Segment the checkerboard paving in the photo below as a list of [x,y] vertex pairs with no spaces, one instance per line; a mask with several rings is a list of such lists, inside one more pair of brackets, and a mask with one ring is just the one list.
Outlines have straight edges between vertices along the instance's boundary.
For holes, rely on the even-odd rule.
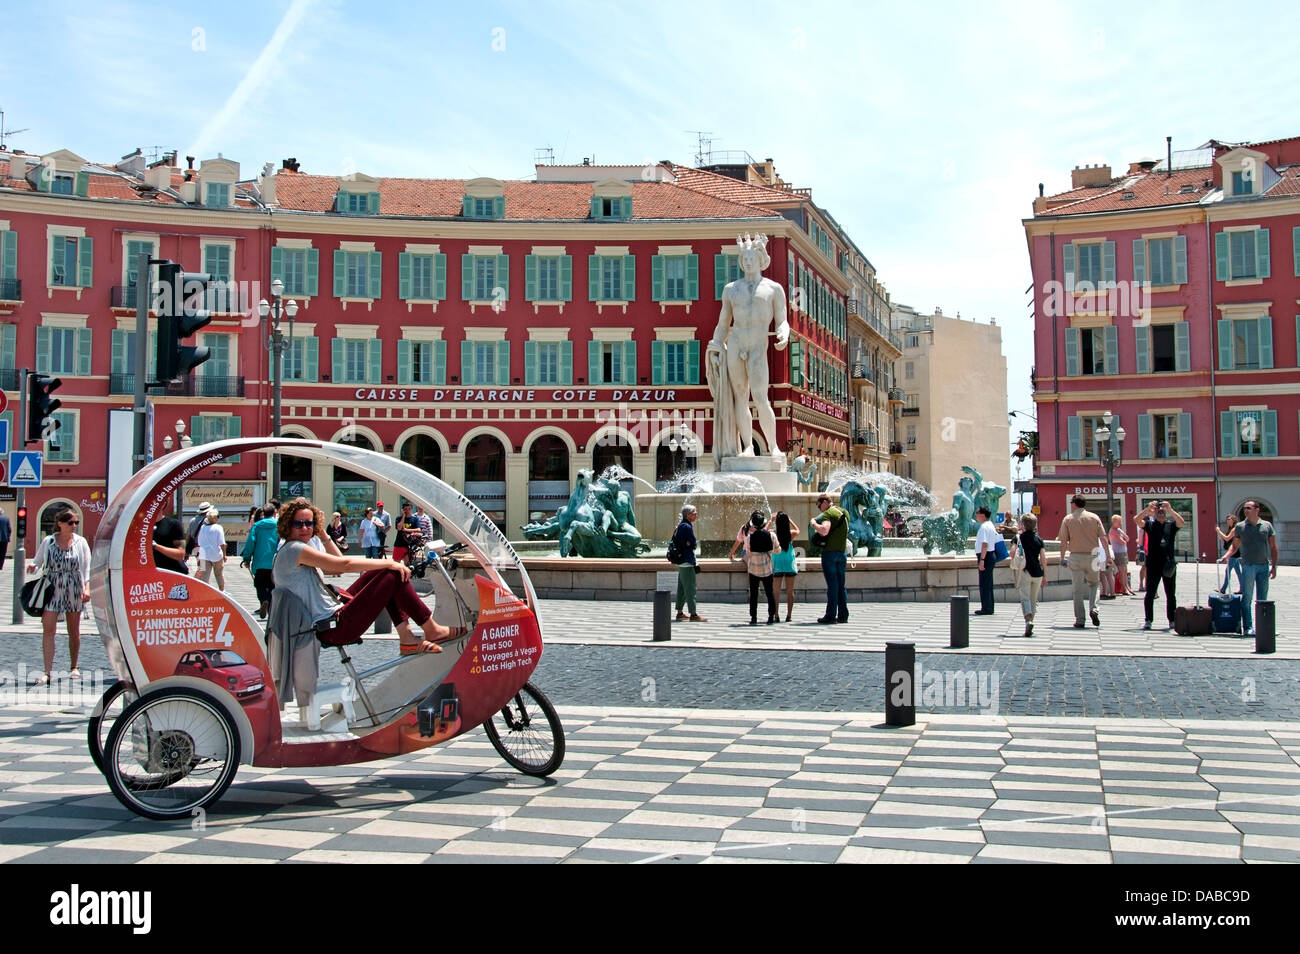
[[320,862],[610,862],[633,863],[826,862],[1300,862],[1300,730],[1295,725],[978,716],[927,717],[911,728],[886,728],[878,714],[563,708],[569,754],[552,779],[532,779],[509,770],[479,730],[419,755],[315,770],[241,768],[232,787],[204,818],[162,824],[135,817],[117,803],[84,751],[84,713],[12,707],[0,711],[0,860],[41,863]]

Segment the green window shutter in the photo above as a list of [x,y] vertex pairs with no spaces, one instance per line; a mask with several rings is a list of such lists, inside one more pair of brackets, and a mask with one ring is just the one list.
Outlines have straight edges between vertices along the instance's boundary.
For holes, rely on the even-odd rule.
[[621,198],[621,214],[623,218],[631,218],[633,215],[633,201],[631,196],[626,196]]
[[474,367],[473,342],[466,340],[461,343],[461,383],[468,385],[478,383],[474,380]]
[[1273,348],[1272,325],[1271,317],[1261,317],[1258,321],[1259,361],[1261,369],[1268,369],[1273,367]]
[[1145,239],[1140,238],[1136,238],[1132,240],[1133,258],[1133,276],[1135,282],[1141,283],[1146,281],[1146,244]]
[[1064,282],[1066,290],[1072,289],[1076,282],[1076,258],[1074,245],[1071,243],[1066,243],[1063,247],[1063,264]]
[[1178,234],[1174,239],[1173,251],[1174,263],[1174,283],[1184,285],[1187,281],[1187,254],[1186,237]]
[[398,339],[397,344],[397,358],[398,362],[397,383],[403,385],[409,384],[413,382],[411,359],[411,342],[406,339]]
[[[132,373],[128,366],[129,359],[126,347],[128,334],[121,329],[113,329],[111,335],[110,374],[127,374]],[[7,367],[12,367],[12,362],[6,362],[0,358],[0,366]],[[6,330],[11,327],[7,325],[2,327]]]
[[714,260],[715,270],[714,274],[715,282],[715,299],[721,301],[724,288],[726,283],[727,267],[727,256],[724,254],[714,254]]
[[470,254],[462,254],[462,298],[465,302],[474,300],[474,256]]
[[1192,422],[1190,413],[1179,413],[1178,418],[1179,437],[1178,446],[1178,453],[1180,458],[1189,458],[1193,456]]
[[1102,281],[1115,282],[1115,241],[1106,241],[1102,243]]
[[319,263],[319,254],[317,249],[307,249],[306,256],[305,295],[314,297],[318,295]]
[[369,194],[367,206],[368,213],[377,215],[380,211],[380,194],[376,191]]
[[1151,459],[1153,455],[1153,438],[1152,415],[1148,414],[1138,414],[1138,459]]
[[433,353],[433,366],[431,379],[434,385],[445,386],[446,382],[446,365],[447,345],[446,341],[440,340],[434,342]]
[[1104,374],[1118,374],[1118,330],[1116,326],[1112,325],[1104,327]]
[[537,275],[537,256],[530,254],[525,256],[525,301],[538,301]]
[[1262,430],[1263,444],[1263,455],[1269,457],[1278,457],[1278,435],[1277,410],[1264,410],[1263,415],[1263,426]]
[[1150,372],[1149,348],[1150,344],[1150,326],[1135,325],[1134,330],[1136,374],[1146,374]]
[[572,301],[572,256],[565,255],[560,257],[559,266],[559,294],[562,301],[568,302]]
[[88,196],[89,173],[83,171],[76,173],[75,181],[75,195],[83,197]]
[[600,197],[593,195],[590,205],[591,215],[591,219],[598,219],[602,217],[602,201]]
[[1082,422],[1080,417],[1072,416],[1067,419],[1068,453],[1068,460],[1083,460],[1082,443]]
[[51,237],[50,258],[50,271],[51,281],[53,281],[55,268],[63,259],[64,246],[66,239],[62,236],[56,235]]
[[407,252],[399,252],[399,298],[406,300],[411,299],[411,267],[412,255]]
[[383,382],[382,349],[383,343],[382,339],[376,338],[367,342],[367,354],[368,362],[367,383],[378,384]]
[[434,286],[433,295],[436,300],[441,301],[445,300],[447,296],[446,287],[446,255],[443,253],[439,253],[434,256],[433,269],[434,267]]
[[200,415],[192,415],[190,425],[190,435],[193,442],[196,445],[208,442],[207,430],[205,423],[206,419]]
[[341,250],[336,250],[333,254],[333,274],[334,296],[338,298],[345,297],[346,289],[346,253]]
[[0,232],[0,279],[16,279],[17,233],[11,230]]
[[589,297],[590,301],[595,302],[601,300],[600,263],[600,256],[594,255],[588,255],[589,269]]
[[1080,372],[1080,330],[1076,328],[1067,328],[1065,339],[1066,361],[1066,376],[1078,376]]
[[664,286],[664,256],[656,254],[652,256],[652,301],[658,302],[664,301],[666,297]]
[[1293,248],[1294,270],[1295,276],[1300,277],[1300,226],[1293,228]]
[[796,387],[803,387],[802,358],[802,342],[795,340],[790,342],[789,350],[790,370],[790,384]]
[[696,254],[691,254],[686,257],[687,280],[686,278],[687,291],[686,298],[691,301],[699,301],[699,256]]
[[51,345],[50,341],[51,335],[51,328],[38,325],[36,337],[37,346],[36,355],[36,369],[38,373],[48,374],[50,370]]
[[341,190],[336,193],[336,196],[334,206],[334,211],[339,212],[346,212],[346,194]]
[[501,288],[501,296],[499,300],[506,302],[509,298],[509,256],[503,254],[496,257],[495,285],[493,291],[493,299],[496,300],[496,288]]
[[637,384],[636,363],[636,350],[637,346],[635,340],[628,340],[623,343],[622,368],[622,385],[633,385]]
[[631,255],[623,256],[622,263],[623,295],[622,300],[630,302],[635,300],[636,296],[635,281],[635,257]]
[[529,386],[534,386],[537,382],[537,365],[536,342],[530,340],[524,342],[525,354],[525,384]]
[[270,276],[272,281],[279,280],[283,281],[284,269],[283,262],[284,248],[277,246],[271,249],[271,253]]
[[[225,435],[227,439],[234,439],[242,437],[242,418],[236,415],[233,415],[226,419],[226,433]],[[227,463],[236,463],[240,462],[241,455],[235,453],[227,458]]]
[[1265,279],[1271,277],[1270,234],[1270,229],[1261,228],[1257,230],[1255,237],[1256,271],[1256,277]]
[[1219,370],[1232,370],[1234,366],[1233,339],[1232,321],[1228,319],[1217,320],[1218,334],[1218,342]]
[[1120,415],[1117,414],[1113,416],[1111,428],[1111,436],[1109,442],[1110,452],[1118,459],[1121,453],[1121,446],[1118,437],[1118,432],[1120,428]]
[[377,300],[382,298],[382,253],[378,251],[369,252],[369,297]]
[[331,358],[331,370],[333,381],[339,383],[346,381],[346,370],[343,355],[344,344],[341,338],[336,337],[332,339]]
[[1176,371],[1190,371],[1190,324],[1185,321],[1174,324],[1175,335],[1176,357]]
[[504,196],[498,196],[493,199],[493,215],[495,219],[504,219],[505,215],[505,201]]
[[588,383],[595,385],[613,382],[604,382],[602,376],[603,371],[602,348],[601,342],[593,339],[588,345]]
[[304,381],[315,382],[319,380],[319,338],[315,336],[304,337]]
[[687,343],[687,366],[688,384],[696,385],[700,383],[700,342],[697,340],[693,340]]
[[1228,235],[1224,232],[1220,232],[1215,235],[1216,280],[1225,281],[1230,278],[1229,263]]
[[652,384],[659,386],[663,384],[665,376],[664,342],[657,340],[652,342]]
[[464,196],[462,199],[462,216],[466,218],[472,217],[472,199],[468,196]]
[[1236,457],[1237,443],[1236,414],[1231,411],[1220,411],[1221,451],[1221,457]]
[[510,384],[510,344],[508,340],[503,340],[497,343],[497,384],[502,386]]
[[560,385],[571,386],[573,382],[573,347],[572,342],[567,340],[559,343],[559,359],[560,363],[559,374]]
[[[13,369],[16,365],[16,325],[10,324],[0,325],[0,368]],[[0,448],[0,451],[8,451],[10,448]]]
[[78,240],[78,284],[82,287],[90,287],[93,283],[93,239],[89,237],[83,237]]
[[91,374],[92,360],[92,330],[88,328],[77,329],[76,338],[78,353],[78,375],[87,376]]

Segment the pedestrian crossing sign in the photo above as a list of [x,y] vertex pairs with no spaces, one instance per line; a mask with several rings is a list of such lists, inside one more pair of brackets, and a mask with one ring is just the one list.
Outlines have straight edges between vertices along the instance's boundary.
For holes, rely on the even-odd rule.
[[10,451],[8,457],[9,487],[40,487],[42,483],[42,475],[43,453],[30,451]]

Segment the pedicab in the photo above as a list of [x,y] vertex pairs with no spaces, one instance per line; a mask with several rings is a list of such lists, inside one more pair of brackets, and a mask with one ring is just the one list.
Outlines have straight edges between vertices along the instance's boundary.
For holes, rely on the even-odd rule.
[[[548,698],[528,681],[541,656],[542,642],[536,595],[520,558],[494,523],[454,488],[408,463],[353,446],[306,440],[263,438],[216,442],[170,452],[135,474],[109,504],[93,543],[91,604],[116,680],[92,712],[87,734],[91,754],[119,802],[140,815],[161,820],[190,816],[223,796],[241,763],[265,767],[315,767],[356,763],[416,752],[457,737],[480,725],[505,761],[526,775],[547,776],[560,767],[566,747],[562,726]],[[221,591],[193,577],[155,566],[152,542],[153,525],[172,510],[175,492],[194,476],[237,455],[274,453],[323,461],[398,487],[405,497],[423,506],[453,543],[428,550],[426,567],[443,585],[436,608],[443,617],[449,601],[464,633],[437,652],[402,655],[358,673],[345,645],[333,645],[327,632],[319,635],[323,651],[337,649],[345,676],[338,685],[319,687],[312,727],[282,717],[280,698],[272,681],[262,627],[249,611]],[[456,551],[471,553],[478,563],[468,601],[457,585]],[[504,578],[517,572],[516,590]]]

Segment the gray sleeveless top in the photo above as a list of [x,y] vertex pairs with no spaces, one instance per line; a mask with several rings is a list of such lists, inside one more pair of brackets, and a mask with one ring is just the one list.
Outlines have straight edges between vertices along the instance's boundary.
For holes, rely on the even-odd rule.
[[305,545],[297,540],[284,543],[276,555],[273,567],[273,579],[275,587],[294,594],[304,605],[313,623],[326,619],[334,615],[339,606],[329,596],[323,584],[323,580],[318,570],[307,565],[297,565],[299,556]]

